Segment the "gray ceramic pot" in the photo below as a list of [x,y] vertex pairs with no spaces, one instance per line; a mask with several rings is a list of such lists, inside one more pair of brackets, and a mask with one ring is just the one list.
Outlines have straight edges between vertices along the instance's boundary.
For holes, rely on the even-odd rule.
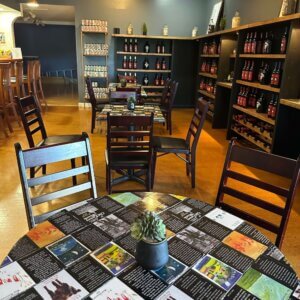
[[137,243],[136,252],[136,259],[139,264],[145,268],[151,270],[155,270],[159,269],[165,265],[168,261],[169,254],[168,253],[168,245],[167,240],[157,243],[149,243],[142,240]]

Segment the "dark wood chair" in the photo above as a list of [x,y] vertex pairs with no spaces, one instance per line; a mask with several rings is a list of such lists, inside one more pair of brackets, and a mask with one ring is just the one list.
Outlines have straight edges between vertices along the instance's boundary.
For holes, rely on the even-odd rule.
[[[300,175],[300,156],[297,161],[295,160],[236,145],[235,140],[231,140],[225,161],[216,201],[216,205],[229,212],[263,228],[271,232],[276,234],[276,238],[275,245],[279,248],[281,248],[296,190]],[[274,174],[288,179],[289,183],[288,187],[279,186],[273,182],[267,182],[271,180],[261,180],[248,175],[245,171],[240,171],[241,168],[232,167],[233,163],[237,163],[248,168],[248,167],[267,172],[266,178],[270,178],[269,175]],[[269,192],[273,194],[284,198],[284,205],[280,206],[262,198],[262,192],[257,190],[258,189]],[[262,210],[261,216],[255,215],[235,206],[247,202],[250,206]],[[265,220],[266,212],[269,216],[271,212],[281,218],[279,224]],[[245,186],[241,184],[246,184],[251,187],[255,187],[251,191],[251,195],[245,192]],[[229,179],[237,181],[240,186],[229,183]],[[232,202],[227,198],[234,198],[237,202]]]
[[88,75],[85,80],[87,89],[89,96],[89,101],[92,107],[91,127],[91,132],[92,134],[95,128],[96,116],[97,112],[101,112],[104,107],[104,105],[109,103],[110,102],[106,99],[97,100],[95,96],[94,91],[92,86],[92,82],[90,77]]
[[167,131],[168,130],[169,130],[169,134],[172,135],[172,110],[178,87],[178,82],[173,81],[173,82],[170,83],[169,90],[170,91],[163,95],[161,105],[161,110],[166,120]]
[[181,159],[186,163],[186,174],[189,176],[191,172],[191,184],[193,189],[195,187],[196,161],[196,151],[199,138],[203,127],[207,112],[208,108],[208,103],[203,100],[198,100],[196,108],[192,119],[185,139],[181,138],[177,138],[160,136],[153,136],[153,154],[152,183],[152,187],[153,189],[156,164],[156,159],[158,157],[173,153],[174,154]]
[[[150,191],[151,187],[151,171],[152,149],[153,127],[153,113],[149,116],[111,116],[108,112],[107,119],[107,146],[105,154],[106,160],[106,180],[107,190],[109,194],[112,193],[112,186],[121,182],[129,180],[133,180],[145,185],[145,190]],[[122,175],[120,177],[113,179],[111,173],[113,170]],[[145,174],[145,180],[140,177],[140,173]],[[123,129],[127,126],[127,130]]]
[[[22,98],[15,97],[16,102],[17,106],[18,112],[21,118],[28,142],[30,148],[37,147],[53,145],[62,143],[66,143],[79,141],[83,137],[79,134],[69,135],[60,135],[48,136],[45,128],[40,109],[40,106],[37,101],[34,95],[30,95]],[[33,178],[35,173],[37,170],[33,168],[30,169],[31,178]],[[46,174],[46,165],[43,165],[43,173]],[[75,160],[71,160],[72,167],[75,167]],[[76,184],[76,177],[74,177],[74,184]]]
[[109,96],[109,100],[110,104],[123,104],[123,105],[127,104],[127,100],[129,97],[133,97],[133,98],[137,99],[137,95],[135,91],[128,91],[124,90],[126,91],[110,91]]
[[[65,143],[23,150],[18,142],[15,144],[15,148],[17,159],[25,206],[27,217],[28,225],[30,229],[37,224],[46,220],[52,215],[72,204],[74,204],[74,200],[80,201],[92,198],[96,198],[97,194],[89,139],[87,134],[83,133],[79,141]],[[48,175],[44,175],[34,178],[27,178],[27,169],[35,168],[41,165],[50,165],[59,163],[60,168],[55,167],[56,171],[52,172]],[[71,169],[67,168],[64,161],[69,160],[74,160],[78,158],[84,159],[86,163],[82,166]],[[69,178],[76,176],[82,180],[74,186],[68,185]],[[41,205],[49,201],[47,208],[38,209],[38,214],[33,207]]]

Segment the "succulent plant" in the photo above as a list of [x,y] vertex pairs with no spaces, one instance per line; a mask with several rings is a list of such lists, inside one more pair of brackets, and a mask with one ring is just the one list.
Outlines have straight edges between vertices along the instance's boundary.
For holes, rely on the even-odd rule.
[[146,23],[143,23],[142,30],[143,35],[147,35],[147,27]]
[[153,212],[146,211],[141,215],[132,223],[131,228],[131,233],[132,237],[138,240],[143,240],[147,242],[160,242],[164,240],[166,236],[166,227],[162,220],[158,215]]

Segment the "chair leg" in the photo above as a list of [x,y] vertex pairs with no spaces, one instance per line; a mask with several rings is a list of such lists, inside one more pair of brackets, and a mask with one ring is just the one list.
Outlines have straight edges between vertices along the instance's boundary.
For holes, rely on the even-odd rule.
[[191,168],[191,180],[192,188],[195,188],[195,156],[193,155],[192,154],[190,166]]
[[92,112],[91,125],[91,133],[93,133],[95,126],[96,113],[95,109],[92,108]]
[[[73,170],[76,166],[75,161],[75,160],[76,159],[71,159],[71,166]],[[77,180],[76,176],[73,176],[72,179],[73,185],[77,185]]]
[[5,129],[4,118],[5,117],[0,114],[0,129],[5,133],[3,134],[7,137],[9,137]]
[[45,175],[46,173],[46,165],[43,165],[42,168],[42,174]]
[[169,112],[168,117],[168,122],[169,126],[168,124],[169,130],[169,134],[172,135],[172,125],[171,112]]
[[34,178],[35,174],[35,168],[33,167],[34,168],[30,168],[30,178]]
[[186,175],[189,176],[190,172],[190,162],[189,164],[190,160],[190,154],[186,154],[186,160],[189,162],[186,162]]
[[157,152],[154,151],[153,154],[152,164],[151,173],[151,189],[153,189],[154,184],[155,172],[156,168]]
[[107,180],[107,188],[108,194],[111,194],[112,190],[111,181],[111,171],[108,165],[107,166],[107,172],[106,176]]

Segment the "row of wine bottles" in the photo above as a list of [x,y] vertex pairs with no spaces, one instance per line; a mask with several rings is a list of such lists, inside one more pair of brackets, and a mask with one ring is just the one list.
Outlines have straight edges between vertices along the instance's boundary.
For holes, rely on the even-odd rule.
[[237,99],[237,104],[245,108],[249,107],[251,108],[255,108],[257,113],[267,113],[268,118],[274,119],[276,118],[279,96],[274,94],[271,95],[271,98],[266,95],[262,92],[259,94],[257,89],[251,89],[248,87],[240,87],[240,88]]
[[205,55],[213,55],[220,54],[221,50],[221,43],[217,43],[216,40],[212,40],[214,41],[210,42],[211,43],[205,42],[202,50],[202,54]]
[[[125,69],[137,69],[137,59],[135,55],[133,59],[132,58],[130,55],[128,59],[127,58],[125,55],[123,58],[122,64],[122,68]],[[155,68],[153,69],[158,70],[166,70],[167,68],[167,64],[165,59],[163,57],[161,60],[158,58],[156,59]],[[143,69],[148,69],[150,68],[150,64],[148,58],[145,58],[143,62]]]
[[[134,40],[134,43],[132,39],[131,40],[130,38],[129,43],[127,39],[125,39],[123,47],[123,51],[126,52],[138,52],[138,48],[139,48],[137,39]],[[158,53],[164,54],[165,52],[165,46],[163,42],[157,42],[155,49],[155,52]],[[148,41],[146,41],[144,45],[143,49],[145,53],[150,53],[150,45]]]
[[[156,86],[164,86],[166,80],[163,74],[155,74],[154,80],[153,80],[152,84]],[[137,84],[137,75],[135,72],[133,76],[132,73],[127,74],[127,72],[125,72],[124,75],[127,79],[128,77],[127,81],[128,83],[132,83]],[[148,74],[144,74],[142,80],[142,85],[144,85],[146,86],[150,84],[150,80]],[[168,78],[170,78],[169,76]]]
[[272,71],[269,63],[264,63],[263,60],[260,67],[258,70],[257,77],[256,74],[256,70],[255,61],[253,60],[246,60],[243,67],[241,77],[242,80],[249,81],[253,81],[257,78],[258,82],[265,85],[270,85],[277,88],[280,87],[281,77],[281,62],[276,62],[273,67]]
[[217,86],[215,81],[211,79],[201,79],[199,88],[203,91],[207,91],[207,92],[212,94],[215,95],[216,93]]
[[[243,49],[245,54],[268,54],[272,53],[273,47],[273,41],[274,37],[272,32],[268,32],[264,33],[262,31],[259,35],[257,32],[249,32],[246,37],[246,39],[244,43],[244,49]],[[281,38],[280,47],[279,53],[284,54],[286,53],[288,30],[288,29],[287,27]]]
[[263,139],[262,138],[260,134],[253,131],[249,128],[242,125],[238,123],[233,123],[232,128],[233,129],[242,134],[247,136],[250,140],[252,140],[258,145],[259,145],[269,151],[271,150],[271,145]]
[[216,60],[214,58],[213,60],[205,59],[202,63],[200,68],[201,72],[213,74],[213,75],[217,74],[218,69],[218,65]]
[[238,113],[233,115],[233,119],[236,121],[244,123],[249,125],[263,134],[264,133],[266,137],[272,138],[274,129],[274,126],[258,119],[254,117],[244,114]]

